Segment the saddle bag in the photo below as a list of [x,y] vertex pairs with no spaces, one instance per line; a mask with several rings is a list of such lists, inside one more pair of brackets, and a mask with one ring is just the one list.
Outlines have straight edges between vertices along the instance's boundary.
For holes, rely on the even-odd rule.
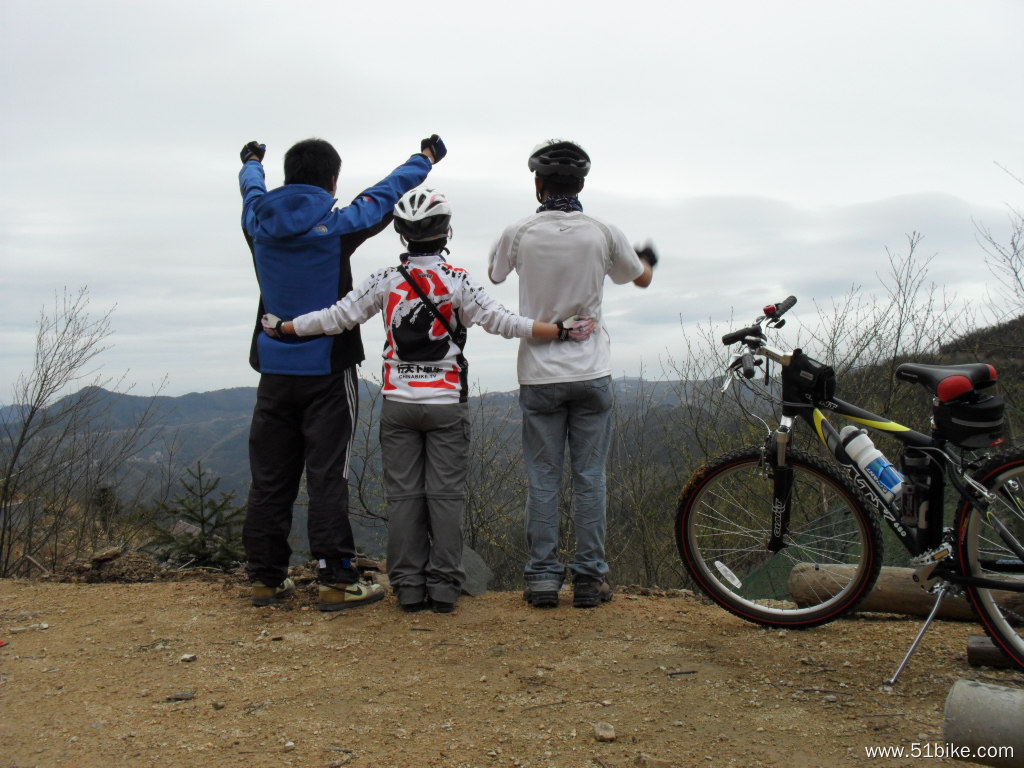
[[976,391],[963,398],[933,406],[933,418],[937,435],[958,446],[966,448],[987,448],[1001,439],[1003,434],[1005,404],[1002,397],[990,395],[980,395]]

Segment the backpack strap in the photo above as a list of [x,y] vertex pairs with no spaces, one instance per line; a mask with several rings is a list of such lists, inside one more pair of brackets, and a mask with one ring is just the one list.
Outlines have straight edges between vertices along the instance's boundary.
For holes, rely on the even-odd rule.
[[452,341],[459,349],[461,354],[463,347],[459,342],[454,331],[449,323],[446,319],[440,312],[436,305],[425,293],[419,285],[417,281],[412,277],[404,264],[400,264],[397,269],[410,284],[418,295],[425,306],[434,318],[438,320],[448,333]]

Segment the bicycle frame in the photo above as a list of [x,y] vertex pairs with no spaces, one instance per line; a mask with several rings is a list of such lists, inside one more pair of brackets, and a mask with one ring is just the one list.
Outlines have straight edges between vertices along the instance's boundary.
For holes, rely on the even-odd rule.
[[950,458],[942,449],[934,446],[932,438],[840,399],[835,398],[827,403],[820,403],[816,406],[783,401],[783,415],[777,435],[787,434],[786,440],[777,439],[776,459],[783,462],[785,447],[795,417],[804,420],[828,449],[835,461],[849,477],[911,555],[916,556],[941,544],[945,474],[940,463],[929,462],[931,492],[925,520],[916,519],[917,525],[911,525],[901,516],[897,497],[889,502],[878,492],[875,481],[854,462],[848,458],[842,448],[839,431],[828,421],[823,411],[837,414],[873,430],[886,433],[907,446],[941,454],[944,462]]
[[[878,515],[882,517],[899,541],[914,558],[943,545],[943,516],[947,463],[960,472],[961,465],[958,459],[948,453],[930,436],[838,398],[814,404],[800,402],[783,381],[782,414],[779,427],[769,437],[768,459],[775,475],[773,506],[773,529],[768,548],[781,549],[788,524],[789,475],[786,465],[786,451],[796,419],[805,421]],[[915,509],[901,510],[898,497],[889,502],[882,494],[875,481],[847,456],[842,446],[839,432],[826,417],[825,412],[836,414],[870,429],[890,436],[905,446],[904,463],[919,461],[927,478],[927,499],[915,499]],[[768,346],[761,346],[755,353],[785,366],[792,357]]]

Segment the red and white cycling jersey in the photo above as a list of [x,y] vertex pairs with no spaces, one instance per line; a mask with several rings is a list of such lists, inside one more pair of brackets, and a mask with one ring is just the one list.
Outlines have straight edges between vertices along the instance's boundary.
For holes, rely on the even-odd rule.
[[441,254],[403,254],[402,259],[408,273],[445,319],[455,334],[454,340],[395,265],[377,271],[333,306],[293,318],[296,335],[335,334],[364,322],[378,312],[382,313],[386,334],[383,352],[383,393],[389,399],[425,404],[463,402],[468,398],[468,368],[463,353],[468,327],[479,325],[489,332],[508,338],[530,337],[534,321],[511,312],[493,298],[464,269],[448,264]]

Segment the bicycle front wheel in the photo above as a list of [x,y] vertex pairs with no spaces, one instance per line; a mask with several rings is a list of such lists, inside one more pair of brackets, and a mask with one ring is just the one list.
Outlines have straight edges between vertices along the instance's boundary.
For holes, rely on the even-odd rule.
[[793,469],[790,522],[777,552],[767,548],[772,534],[773,481],[771,468],[762,461],[761,448],[751,447],[733,451],[714,459],[697,471],[680,496],[675,529],[680,554],[690,575],[712,600],[734,614],[755,623],[775,627],[804,628],[826,623],[855,607],[869,592],[878,575],[882,559],[882,541],[877,519],[867,511],[861,494],[830,463],[799,449],[789,448],[786,461]]
[[1024,668],[1024,550],[1024,451],[1017,450],[992,456],[973,477],[997,497],[986,512],[966,503],[959,508],[956,523],[958,535],[958,553],[965,575],[986,579],[988,586],[967,585],[966,593],[985,630],[995,643],[1017,666]]

